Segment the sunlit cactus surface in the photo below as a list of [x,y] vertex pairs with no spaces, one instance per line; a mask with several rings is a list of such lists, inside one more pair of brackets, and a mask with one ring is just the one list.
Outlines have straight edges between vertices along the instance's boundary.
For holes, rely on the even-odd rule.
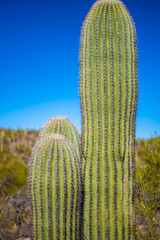
[[99,0],[94,4],[86,17],[82,28],[80,54],[80,94],[82,117],[82,159],[84,175],[84,235],[86,239],[99,240],[103,240],[107,239],[114,240],[126,240],[134,238],[133,230],[134,222],[134,188],[135,182],[134,177],[135,161],[134,157],[135,135],[135,121],[137,105],[137,94],[138,90],[137,83],[137,55],[135,27],[132,19],[128,11],[122,2],[118,0]]
[[80,135],[74,124],[67,118],[65,117],[53,117],[44,125],[40,133],[40,138],[42,139],[45,135],[49,134],[54,133],[60,134],[64,136],[72,142],[75,146],[78,153],[79,155],[80,149]]
[[34,239],[56,240],[59,239],[80,239],[82,225],[81,216],[81,170],[79,164],[79,157],[73,144],[63,136],[56,134],[49,135],[46,135],[43,139],[39,140],[35,146],[32,154],[32,158],[30,162],[29,181],[29,190],[31,202],[32,234]]

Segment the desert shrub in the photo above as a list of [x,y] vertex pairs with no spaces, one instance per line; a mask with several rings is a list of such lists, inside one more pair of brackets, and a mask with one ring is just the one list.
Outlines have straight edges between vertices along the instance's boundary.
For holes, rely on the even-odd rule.
[[13,193],[17,191],[26,184],[27,180],[27,176],[28,172],[27,167],[23,162],[18,159],[18,157],[13,155],[14,154],[9,154],[5,157],[2,157],[5,155],[1,153],[0,156],[0,194],[4,194],[9,195],[7,194]]
[[17,239],[23,237],[29,237],[31,236],[30,211],[30,204],[27,192],[24,186],[21,190],[16,193],[12,195],[7,196],[4,200],[3,198],[3,205],[1,201],[0,204],[0,239],[6,240],[13,239]]
[[137,239],[152,239],[156,240],[160,239],[160,181],[160,137],[156,137],[158,138],[153,139],[137,141],[137,151],[138,157],[136,173],[137,188],[136,197],[136,211],[137,217],[138,229],[137,233],[139,238]]
[[[28,163],[30,156],[32,147],[36,141],[39,131],[29,130],[24,134],[23,130],[15,131],[11,129],[0,129],[0,134],[2,130],[5,132],[5,142],[3,142],[3,151],[0,151],[0,239],[7,240],[17,239],[20,237],[30,237],[30,228],[29,201],[26,190],[28,170]],[[160,137],[147,140],[136,140],[136,193],[137,239],[148,240],[156,240],[160,239]],[[15,149],[20,145],[20,150]],[[10,151],[11,148],[13,152]]]
[[31,150],[33,150],[29,147],[25,147],[24,152],[25,155],[30,156],[31,156]]
[[25,145],[24,144],[20,144],[15,147],[15,148],[18,153],[23,153],[25,149]]

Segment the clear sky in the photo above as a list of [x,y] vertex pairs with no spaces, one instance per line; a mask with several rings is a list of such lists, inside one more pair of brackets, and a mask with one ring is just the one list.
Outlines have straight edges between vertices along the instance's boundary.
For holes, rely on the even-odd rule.
[[[79,52],[80,30],[84,19],[89,9],[95,1],[91,0],[84,0],[76,1],[70,0],[66,1],[62,0],[58,1],[50,0],[0,0],[0,84],[1,88],[0,101],[0,127],[11,128],[38,129],[51,117],[56,115],[67,116],[81,131],[81,118],[78,89],[79,85]],[[137,33],[138,52],[139,58],[138,62],[139,78],[139,100],[136,124],[136,138],[149,138],[160,134],[160,0],[151,1],[147,0],[125,0],[123,1],[129,10],[133,18],[136,25]]]

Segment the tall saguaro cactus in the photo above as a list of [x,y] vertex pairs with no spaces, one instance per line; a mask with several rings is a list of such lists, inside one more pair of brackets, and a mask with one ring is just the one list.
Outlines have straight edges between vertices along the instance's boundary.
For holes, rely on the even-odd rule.
[[135,121],[137,105],[137,60],[136,37],[135,29],[133,21],[124,4],[118,0],[99,0],[93,5],[86,18],[83,24],[81,36],[80,63],[80,93],[82,117],[82,153],[84,177],[84,234],[87,239],[97,240],[99,239],[122,240],[133,239],[134,209],[134,173],[135,163],[134,156],[135,134]]
[[35,145],[30,164],[29,181],[29,189],[31,201],[31,209],[33,232],[33,239],[46,240],[68,239],[68,240],[72,239],[76,240],[80,239],[82,222],[81,221],[81,170],[79,164],[79,158],[73,144],[63,136],[56,134],[52,134],[46,136]]

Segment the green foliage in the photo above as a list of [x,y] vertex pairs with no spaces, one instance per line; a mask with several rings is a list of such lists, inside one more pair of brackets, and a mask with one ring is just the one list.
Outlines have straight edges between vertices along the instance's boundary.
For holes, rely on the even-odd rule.
[[146,140],[137,140],[137,154],[138,154],[136,174],[137,185],[137,189],[136,208],[137,221],[138,225],[137,232],[139,238],[147,240],[148,239],[152,239],[156,240],[160,239],[160,137],[156,137],[158,138]]
[[0,239],[7,240],[23,239],[20,237],[29,237],[31,236],[30,231],[31,233],[30,214],[30,204],[26,189],[23,187],[17,192],[4,198],[3,199],[1,195],[0,202]]
[[[3,151],[0,152],[0,192],[6,193],[7,194],[11,194],[9,193],[14,192],[21,188],[22,186],[26,184],[27,171],[27,167],[24,163],[19,156],[16,155],[16,152],[13,152],[9,149],[13,149],[12,144],[10,130],[4,130],[4,131],[6,135],[5,136],[6,142],[5,142]],[[21,177],[24,176],[24,178]]]
[[[19,153],[14,148],[24,141],[23,134],[19,137],[16,131],[9,129],[3,129],[6,134],[7,141],[4,147],[4,151],[0,153],[0,226],[0,239],[7,240],[9,239],[14,240],[21,236],[27,237],[31,237],[30,218],[30,202],[26,192],[21,185],[26,184],[27,178],[26,169],[28,172],[28,163],[30,158],[27,154]],[[147,140],[137,140],[136,143],[136,205],[137,240],[156,240],[160,239],[160,187],[160,169],[159,165],[160,155],[160,137]],[[26,142],[24,144],[28,150],[30,152],[37,138],[39,133],[40,132],[31,130],[27,132]],[[16,138],[16,142],[12,141],[13,133]],[[8,179],[12,178],[11,185]],[[15,170],[16,174],[13,174]],[[14,182],[14,178],[17,180]]]
[[23,153],[25,148],[25,145],[23,144],[19,144],[21,145],[16,146],[16,148],[15,148],[18,153]]
[[4,130],[1,130],[0,133],[1,146],[0,150],[2,151],[0,152],[3,152],[4,144],[4,138],[5,134]]
[[12,154],[7,154],[7,156],[6,157],[4,153],[0,153],[0,194],[3,194],[1,193],[8,195],[6,194],[14,193],[19,190],[22,186],[26,185],[26,180],[28,172],[27,170],[27,166],[19,159],[14,155]]
[[20,237],[31,237],[30,220],[30,205],[26,190],[23,188],[27,185],[28,169],[28,164],[30,157],[31,150],[40,132],[31,130],[27,130],[27,137],[24,133],[23,130],[17,131],[10,129],[0,129],[0,144],[1,142],[1,137],[3,134],[3,149],[0,149],[0,239],[6,240],[10,239],[14,240],[17,239],[21,239]]
[[0,194],[6,195],[15,193],[17,191],[26,184],[27,180],[28,168],[26,164],[26,160],[30,158],[31,150],[32,146],[35,141],[38,134],[36,131],[29,131],[27,140],[25,139],[23,130],[17,130],[17,131],[10,129],[0,129],[0,140],[2,143],[2,135],[3,137],[3,150],[1,147],[0,156]]

